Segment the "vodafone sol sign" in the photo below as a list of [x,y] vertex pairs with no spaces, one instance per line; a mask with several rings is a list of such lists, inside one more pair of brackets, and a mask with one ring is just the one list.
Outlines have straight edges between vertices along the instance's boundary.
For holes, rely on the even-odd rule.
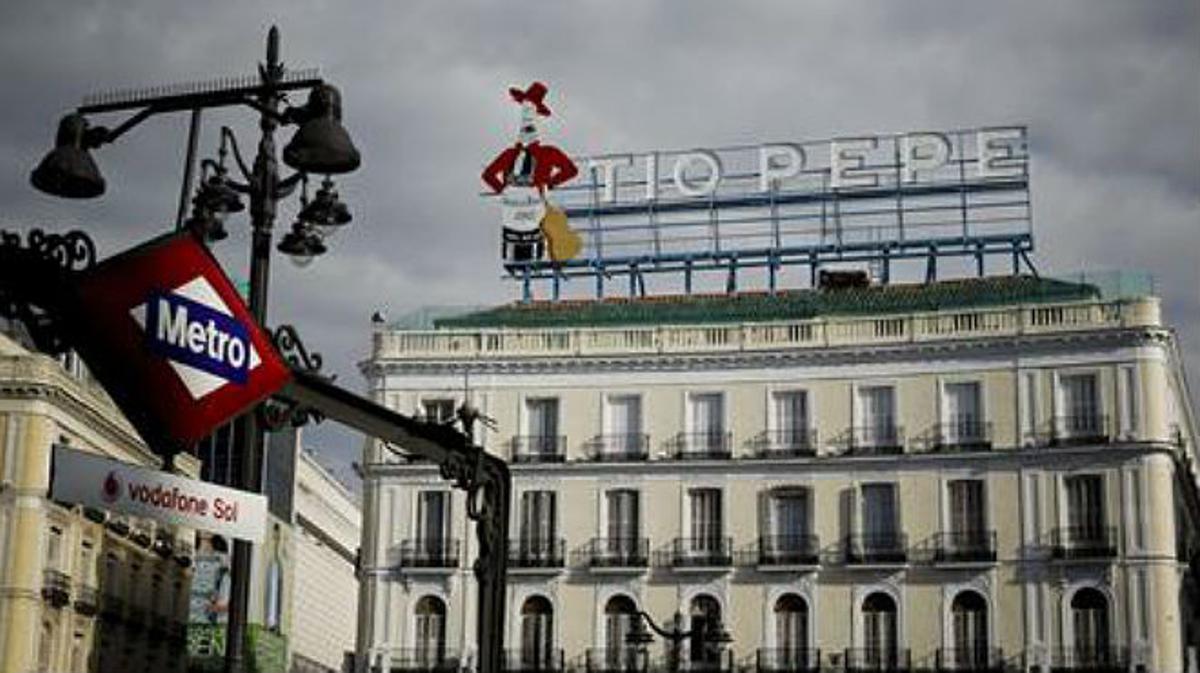
[[215,485],[129,464],[62,446],[55,446],[53,451],[51,495],[54,499],[104,509],[110,511],[256,542],[263,540],[266,524],[266,500],[264,496]]

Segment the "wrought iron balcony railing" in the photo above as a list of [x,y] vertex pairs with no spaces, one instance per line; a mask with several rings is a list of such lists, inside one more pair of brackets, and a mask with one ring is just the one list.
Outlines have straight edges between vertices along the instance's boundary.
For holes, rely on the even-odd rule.
[[[734,652],[728,648],[714,652],[710,651],[702,655],[694,655],[690,657],[684,657],[679,663],[679,670],[716,673],[732,673],[738,669],[734,660]],[[651,668],[655,670],[670,669],[669,660],[656,662],[658,665],[651,664]]]
[[945,532],[937,534],[935,538],[934,563],[951,563],[996,562],[996,534],[994,530],[963,531]]
[[805,648],[761,648],[756,651],[755,664],[757,673],[808,673],[820,670],[821,655],[819,649]]
[[649,538],[627,537],[613,537],[611,538],[593,538],[582,548],[574,552],[576,565],[602,569],[646,569],[649,564]]
[[511,442],[512,452],[512,459],[514,463],[560,463],[565,461],[566,436],[560,435],[519,435],[513,437]]
[[1128,652],[1125,648],[1105,645],[1099,645],[1092,647],[1077,647],[1059,648],[1051,653],[1051,670],[1056,672],[1077,671],[1085,671],[1093,673],[1110,673],[1123,672],[1128,669],[1129,659]]
[[459,567],[460,557],[460,543],[458,539],[444,538],[417,538],[403,541],[392,550],[393,554],[392,565],[402,569],[422,568],[439,569],[453,569]]
[[853,426],[849,434],[849,440],[848,453],[852,455],[889,455],[902,454],[904,450],[904,430],[902,426],[890,425]]
[[757,457],[766,458],[810,457],[816,456],[818,444],[818,434],[816,430],[811,428],[772,429],[766,431],[755,440],[755,453]]
[[935,662],[937,671],[953,671],[987,673],[997,673],[1003,670],[1004,666],[1003,654],[1001,648],[982,647],[950,648],[939,648],[936,653]]
[[791,535],[779,535],[759,536],[757,543],[755,563],[760,566],[786,566],[815,565],[819,564],[820,547],[818,537],[811,534],[795,534]]
[[1094,444],[1105,444],[1111,441],[1112,435],[1108,416],[1103,414],[1064,415],[1056,417],[1049,427],[1047,442],[1051,447],[1064,447]]
[[946,452],[961,451],[986,451],[992,449],[992,423],[980,421],[973,419],[960,419],[939,424],[935,427],[933,435],[933,450]]
[[98,591],[95,587],[82,584],[78,584],[75,588],[75,594],[74,607],[76,612],[85,616],[94,616],[99,612],[100,604]]
[[631,645],[625,645],[615,648],[608,648],[588,649],[586,653],[586,673],[634,673],[648,670],[647,652]]
[[560,538],[551,539],[529,538],[509,541],[509,550],[508,565],[510,569],[555,569],[564,567],[564,540]]
[[844,658],[846,670],[850,672],[868,672],[889,671],[902,672],[911,670],[911,653],[909,649],[887,648],[871,648],[849,648],[844,651]]
[[591,460],[599,462],[630,462],[647,460],[649,453],[649,434],[603,434],[595,436],[588,444],[589,456]]
[[878,533],[856,534],[848,536],[844,539],[844,554],[845,562],[850,565],[895,564],[907,562],[907,536],[903,533]]
[[71,581],[70,576],[63,572],[53,569],[46,569],[43,573],[42,595],[44,600],[54,607],[59,608],[67,605],[70,601]]
[[564,654],[563,649],[543,648],[525,649],[505,650],[503,660],[503,670],[510,673],[527,673],[540,672],[553,673],[565,671]]
[[677,434],[673,441],[672,454],[674,458],[683,460],[728,459],[732,456],[732,432],[682,432]]
[[1109,558],[1117,556],[1117,532],[1115,526],[1088,525],[1086,526],[1073,526],[1054,529],[1051,536],[1051,556],[1056,559],[1065,560]]
[[390,665],[388,669],[391,673],[456,673],[460,667],[460,657],[456,651],[447,650],[444,645],[432,644],[426,647],[395,649],[390,651]]
[[664,564],[674,568],[724,568],[732,566],[732,538],[714,536],[697,538],[675,538],[669,548],[664,551]]

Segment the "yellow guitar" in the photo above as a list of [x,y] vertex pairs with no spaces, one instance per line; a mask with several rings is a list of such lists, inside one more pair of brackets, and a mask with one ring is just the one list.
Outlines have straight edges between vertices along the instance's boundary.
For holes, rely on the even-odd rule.
[[545,212],[539,224],[540,229],[546,241],[550,258],[556,262],[560,262],[572,259],[581,251],[582,241],[579,235],[569,227],[567,215],[560,209],[548,202],[543,193],[543,201],[545,205]]

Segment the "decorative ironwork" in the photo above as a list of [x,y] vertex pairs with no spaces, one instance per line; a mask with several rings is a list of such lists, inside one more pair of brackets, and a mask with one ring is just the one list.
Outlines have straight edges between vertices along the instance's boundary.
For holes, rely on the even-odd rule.
[[24,243],[18,233],[0,230],[0,317],[22,323],[38,349],[55,355],[71,348],[67,337],[71,331],[63,327],[63,309],[69,302],[69,289],[74,275],[94,265],[96,258],[95,246],[90,237],[82,231],[71,231],[64,234],[46,233],[38,228],[27,232]]
[[[278,326],[272,335],[273,344],[292,370],[312,374],[332,381],[337,377],[333,375],[325,376],[320,371],[323,366],[323,358],[320,353],[308,350],[295,327],[289,324]],[[310,406],[301,405],[289,400],[274,397],[261,406],[261,417],[264,424],[270,431],[277,431],[288,425],[298,428],[311,422],[320,423],[326,418],[320,411]]]

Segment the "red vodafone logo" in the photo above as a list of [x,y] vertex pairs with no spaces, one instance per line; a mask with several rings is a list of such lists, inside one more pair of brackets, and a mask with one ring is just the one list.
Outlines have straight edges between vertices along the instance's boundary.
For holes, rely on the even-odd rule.
[[110,470],[102,485],[101,496],[103,501],[110,504],[115,502],[120,497],[121,487],[121,483],[114,472]]

